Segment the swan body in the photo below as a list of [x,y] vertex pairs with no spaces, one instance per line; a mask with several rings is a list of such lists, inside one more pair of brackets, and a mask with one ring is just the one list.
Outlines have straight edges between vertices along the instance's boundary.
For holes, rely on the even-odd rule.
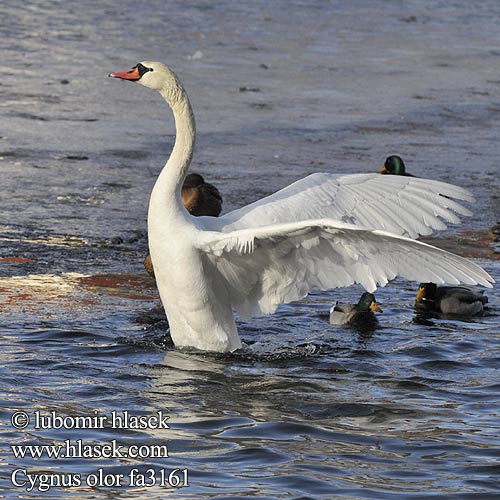
[[[196,216],[209,216],[218,217],[222,209],[222,197],[219,191],[214,185],[205,182],[204,178],[200,174],[192,173],[187,175],[182,186],[181,192],[181,196],[183,204],[191,215]],[[154,269],[150,255],[147,255],[144,261],[144,266],[149,275],[154,278]]]
[[371,326],[376,325],[378,321],[374,313],[374,311],[382,313],[382,311],[378,305],[373,294],[372,293],[364,292],[357,304],[349,303],[342,304],[337,302],[331,309],[329,318],[330,324],[335,325]]
[[165,65],[155,62],[143,62],[128,71],[109,74],[114,77],[133,81],[158,91],[173,111],[176,127],[176,139],[171,155],[159,176],[151,194],[148,216],[149,245],[159,291],[169,321],[171,338],[177,347],[189,346],[203,350],[223,352],[232,351],[241,346],[232,309],[244,317],[274,312],[279,304],[303,298],[311,289],[326,289],[360,283],[370,292],[399,275],[411,280],[491,285],[492,278],[475,263],[410,238],[446,227],[443,221],[458,222],[457,214],[468,215],[468,211],[454,199],[471,200],[470,194],[461,188],[444,183],[422,179],[374,174],[343,175],[313,174],[268,197],[220,217],[193,217],[182,204],[181,189],[192,157],[195,141],[195,123],[189,99],[175,74]]
[[415,307],[418,312],[438,313],[465,316],[472,316],[482,313],[484,309],[484,305],[488,303],[488,298],[484,295],[482,290],[476,290],[463,286],[438,286],[434,283],[421,283],[415,301]]

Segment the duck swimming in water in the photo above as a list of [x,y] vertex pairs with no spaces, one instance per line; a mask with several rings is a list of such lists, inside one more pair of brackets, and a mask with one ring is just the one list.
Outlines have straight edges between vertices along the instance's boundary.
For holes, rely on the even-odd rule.
[[418,312],[436,313],[465,316],[471,316],[479,314],[483,312],[485,303],[488,303],[488,298],[484,295],[482,290],[476,290],[463,286],[438,286],[434,283],[421,283],[415,300],[415,307]]
[[159,92],[174,113],[176,137],[172,152],[152,191],[148,215],[149,245],[158,288],[169,321],[171,337],[176,347],[192,347],[206,351],[231,352],[241,347],[233,310],[243,318],[275,312],[279,304],[301,299],[314,289],[322,290],[359,283],[370,293],[399,275],[411,280],[475,284],[491,287],[492,278],[478,265],[461,257],[412,239],[442,226],[443,220],[457,222],[457,213],[466,215],[469,211],[452,199],[471,200],[470,193],[456,186],[432,180],[374,174],[337,175],[322,173],[310,175],[267,197],[220,217],[193,217],[182,204],[181,189],[192,158],[196,134],[194,117],[189,99],[177,76],[163,63],[144,61],[127,71],[111,73],[111,77],[132,81]]
[[362,294],[360,299],[357,304],[350,303],[342,304],[337,302],[331,309],[329,318],[330,324],[335,325],[372,326],[378,323],[378,321],[374,313],[374,311],[381,313],[383,312],[375,300],[375,296],[371,293],[366,292]]

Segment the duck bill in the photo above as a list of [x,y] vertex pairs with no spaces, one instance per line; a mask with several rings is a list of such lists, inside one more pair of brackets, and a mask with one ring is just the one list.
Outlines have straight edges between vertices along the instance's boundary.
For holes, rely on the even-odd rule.
[[141,76],[138,68],[133,68],[127,71],[117,72],[110,73],[109,76],[112,77],[127,80],[135,81],[139,80]]
[[381,308],[380,308],[376,302],[372,302],[370,305],[370,310],[375,311],[381,313],[383,312]]
[[415,300],[418,302],[422,301],[422,300],[424,297],[425,292],[425,288],[424,287],[420,287],[416,296]]
[[387,173],[387,168],[384,166],[378,170],[378,173],[384,174]]

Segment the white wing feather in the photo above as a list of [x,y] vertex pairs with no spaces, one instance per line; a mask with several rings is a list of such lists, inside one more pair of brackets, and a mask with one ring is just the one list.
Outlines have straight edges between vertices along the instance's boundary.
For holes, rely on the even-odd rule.
[[466,190],[453,185],[433,180],[411,177],[375,174],[333,175],[325,172],[308,176],[271,195],[216,219],[212,219],[203,223],[207,229],[226,232],[275,224],[302,221],[309,219],[332,219],[373,229],[377,229],[412,238],[430,234],[435,230],[442,230],[446,228],[445,222],[460,223],[457,214],[467,216],[472,213],[453,199],[473,201],[472,195]]
[[383,286],[398,275],[411,280],[426,282],[479,284],[490,287],[492,279],[485,271],[474,263],[445,251],[411,239],[397,236],[383,231],[373,231],[329,220],[315,220],[234,231],[230,233],[205,232],[197,247],[205,253],[208,260],[206,270],[222,275],[234,307],[242,317],[255,316],[274,312],[279,304],[301,299],[313,289],[324,290],[359,283],[368,291],[374,291],[377,286]]

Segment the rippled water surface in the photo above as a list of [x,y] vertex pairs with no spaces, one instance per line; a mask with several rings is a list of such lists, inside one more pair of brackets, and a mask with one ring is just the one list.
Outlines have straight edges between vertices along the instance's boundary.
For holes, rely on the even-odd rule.
[[[106,78],[108,72],[127,69],[141,60],[162,60],[176,71],[188,90],[197,120],[198,138],[193,167],[221,189],[225,212],[270,193],[311,172],[374,172],[389,154],[400,153],[414,174],[457,183],[475,193],[474,217],[432,238],[431,242],[475,259],[500,282],[499,254],[486,230],[499,220],[500,38],[500,5],[497,1],[312,1],[238,2],[228,1],[56,1],[3,2],[0,44],[2,55],[0,150],[0,243],[1,426],[0,498],[14,498],[343,499],[494,499],[500,494],[499,291],[488,289],[489,307],[485,315],[465,321],[449,318],[415,321],[412,306],[417,284],[398,280],[376,293],[384,312],[376,329],[364,332],[329,325],[325,316],[334,301],[355,301],[362,291],[357,287],[312,294],[307,300],[281,307],[276,315],[238,323],[245,348],[231,355],[211,355],[173,349],[154,285],[141,266],[147,250],[146,217],[149,192],[172,147],[174,129],[169,110],[158,95],[140,87]],[[79,417],[125,415],[168,415],[168,428],[118,428],[93,426],[35,429],[35,416]],[[95,446],[87,457],[50,459],[41,445],[77,444]],[[140,449],[145,456],[98,456],[98,448],[113,442],[123,450]],[[11,445],[35,446],[43,452],[40,458],[16,457]],[[81,484],[44,488],[42,475],[53,480],[80,476]],[[31,418],[25,429],[16,429],[10,421],[14,411]],[[174,490],[164,483],[187,480],[189,486]],[[122,481],[107,487],[98,470],[110,481],[121,474]],[[31,492],[25,473],[39,478]]]

